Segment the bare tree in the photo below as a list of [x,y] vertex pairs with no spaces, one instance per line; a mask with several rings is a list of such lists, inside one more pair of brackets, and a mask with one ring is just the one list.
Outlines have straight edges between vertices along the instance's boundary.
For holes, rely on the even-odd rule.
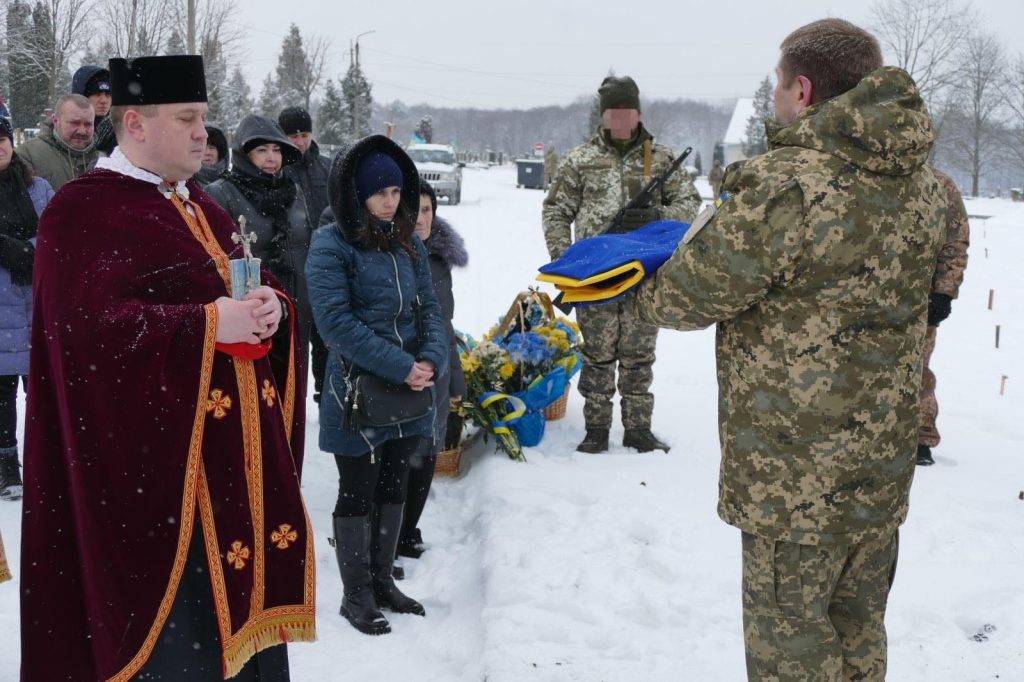
[[[33,7],[33,19],[32,34],[25,36],[8,35],[6,47],[10,55],[16,52],[16,57],[30,65],[31,70],[42,80],[49,101],[54,101],[59,86],[70,69],[70,60],[88,43],[90,25],[96,0],[38,0]],[[5,13],[10,0],[2,0]]]
[[945,88],[956,79],[958,70],[956,57],[970,33],[974,15],[970,5],[954,0],[876,0],[871,7],[871,26],[884,48],[892,54],[895,65],[909,72],[916,82],[924,100],[931,106]]
[[1006,76],[1002,84],[1002,93],[1008,115],[1006,154],[1012,164],[1018,171],[1018,177],[1024,176],[1024,53],[1018,55],[1012,67],[1007,69]]
[[173,24],[171,14],[167,12],[167,4],[158,0],[100,0],[97,10],[97,16],[105,28],[103,35],[104,39],[109,39],[117,55],[126,56],[134,56],[159,52],[169,36]]
[[[217,53],[228,55],[240,48],[244,37],[244,32],[238,20],[238,4],[236,0],[196,0],[196,47],[200,54],[208,58]],[[188,36],[187,0],[175,0],[165,4],[165,10],[168,14],[173,27],[182,36]]]
[[967,40],[959,57],[960,67],[956,84],[958,104],[954,110],[956,131],[953,137],[952,148],[954,162],[971,176],[971,196],[978,196],[980,178],[986,164],[998,152],[1000,127],[998,116],[1004,100],[999,90],[1006,67],[1003,49],[997,37],[986,33],[976,33]]

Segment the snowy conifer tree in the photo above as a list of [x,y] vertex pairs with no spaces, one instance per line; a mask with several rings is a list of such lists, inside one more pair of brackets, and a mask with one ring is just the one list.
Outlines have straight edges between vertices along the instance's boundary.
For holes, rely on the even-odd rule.
[[316,119],[318,141],[324,144],[339,145],[347,144],[350,140],[348,122],[345,105],[333,80],[328,80]]
[[744,145],[744,155],[751,157],[764,153],[767,149],[767,142],[765,130],[765,122],[774,116],[773,95],[773,88],[770,78],[765,77],[754,94],[754,113],[748,121],[746,129],[746,141]]
[[350,132],[352,139],[358,139],[369,135],[371,130],[370,123],[373,102],[371,88],[360,67],[357,63],[352,63],[341,82],[342,98],[345,108],[345,116],[347,127]]

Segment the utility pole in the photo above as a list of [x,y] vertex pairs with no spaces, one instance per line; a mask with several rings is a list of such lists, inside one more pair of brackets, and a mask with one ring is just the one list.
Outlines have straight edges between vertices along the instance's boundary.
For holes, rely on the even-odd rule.
[[[360,106],[362,94],[358,87],[360,81],[356,80],[357,87],[354,100],[353,113],[353,129],[352,134],[354,139],[359,137],[360,123]],[[360,34],[355,38],[354,45],[354,51],[350,46],[350,58],[355,68],[355,73],[358,77],[362,75],[360,63],[359,38],[376,32],[372,30]]]
[[196,0],[187,0],[187,49],[189,54],[197,54],[196,43]]

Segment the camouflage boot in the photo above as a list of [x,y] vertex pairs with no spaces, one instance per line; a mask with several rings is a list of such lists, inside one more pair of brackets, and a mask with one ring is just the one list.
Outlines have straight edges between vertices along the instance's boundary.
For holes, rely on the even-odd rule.
[[668,445],[660,440],[653,434],[649,428],[636,428],[634,429],[626,429],[623,440],[623,446],[635,449],[642,453],[650,452],[656,450],[661,450],[668,454],[670,449]]
[[590,454],[599,454],[607,451],[609,447],[609,429],[590,429],[588,428],[584,439],[577,448],[578,452]]

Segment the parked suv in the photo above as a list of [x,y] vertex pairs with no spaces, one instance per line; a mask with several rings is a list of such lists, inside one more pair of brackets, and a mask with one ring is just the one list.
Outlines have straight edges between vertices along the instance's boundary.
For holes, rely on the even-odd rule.
[[458,162],[454,149],[450,145],[428,144],[413,144],[408,147],[407,152],[416,166],[421,178],[429,183],[434,189],[438,197],[447,197],[450,204],[455,205],[461,203],[462,164]]

